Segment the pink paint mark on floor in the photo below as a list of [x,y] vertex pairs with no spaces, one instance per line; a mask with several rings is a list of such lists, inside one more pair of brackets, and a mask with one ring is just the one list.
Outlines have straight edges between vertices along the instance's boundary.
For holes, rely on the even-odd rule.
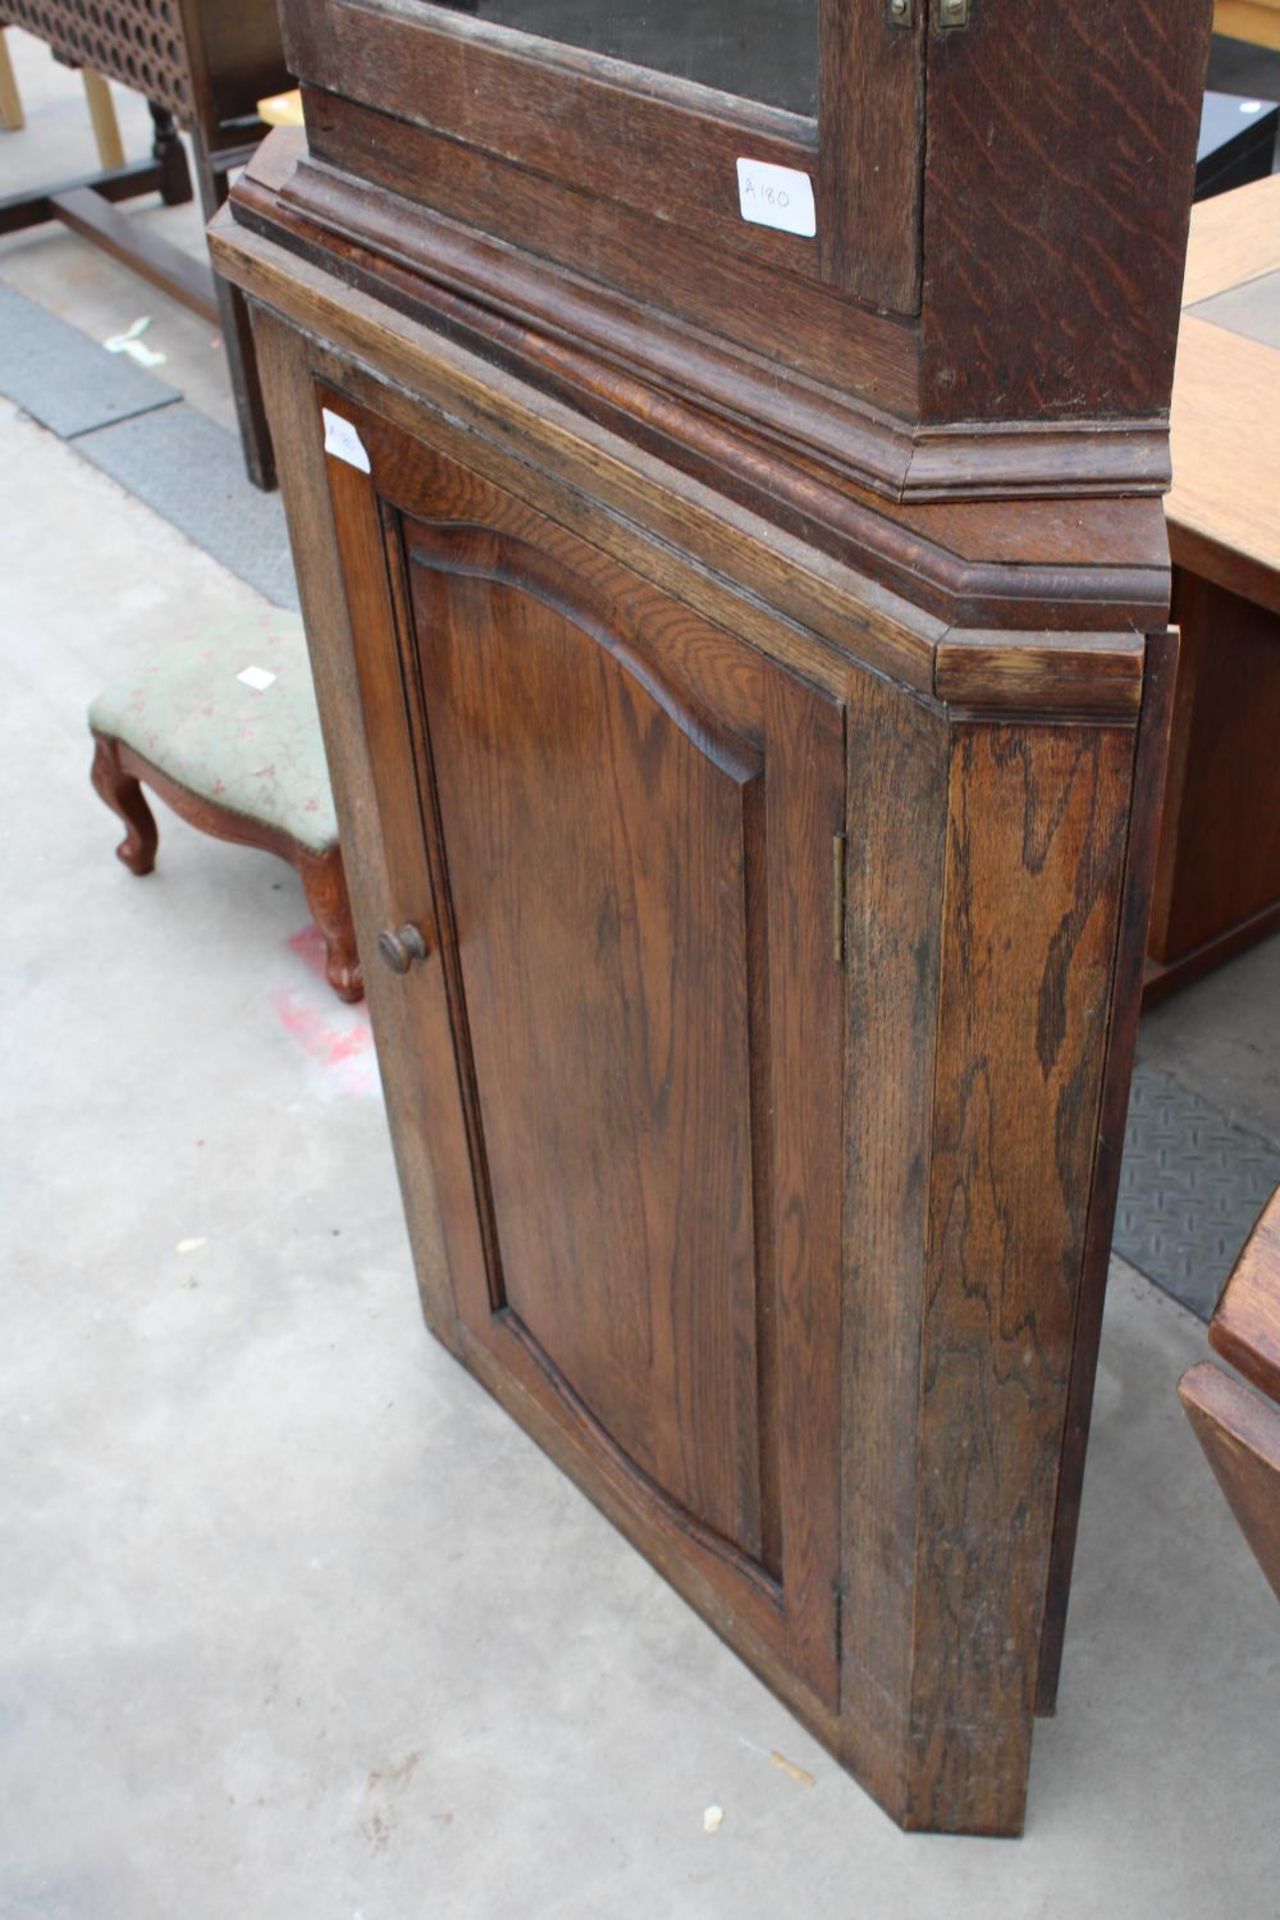
[[292,990],[280,990],[272,996],[272,1006],[282,1025],[313,1059],[334,1076],[345,1091],[356,1094],[371,1094],[376,1090],[377,1082],[371,1030],[366,1020],[348,1015],[345,1023],[330,1019]]

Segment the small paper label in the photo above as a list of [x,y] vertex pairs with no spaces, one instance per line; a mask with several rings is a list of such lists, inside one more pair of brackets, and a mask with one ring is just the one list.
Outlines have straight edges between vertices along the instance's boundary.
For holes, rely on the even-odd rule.
[[739,157],[737,163],[741,217],[749,222],[810,238],[816,235],[816,216],[811,178],[803,171]]
[[325,451],[366,474],[371,474],[370,461],[356,428],[349,422],[326,408],[321,408],[325,432]]
[[265,691],[278,677],[274,672],[255,666],[249,666],[236,675],[238,681],[257,691]]

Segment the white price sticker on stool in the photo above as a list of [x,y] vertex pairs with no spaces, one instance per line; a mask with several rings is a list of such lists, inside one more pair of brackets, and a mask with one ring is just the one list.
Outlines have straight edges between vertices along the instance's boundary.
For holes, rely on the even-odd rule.
[[325,437],[324,443],[326,452],[365,473],[371,474],[371,462],[356,429],[350,422],[326,408],[322,408]]
[[256,691],[264,691],[275,682],[277,675],[272,671],[253,665],[239,672],[236,677],[238,681]]
[[744,220],[810,238],[816,235],[816,216],[811,178],[803,171],[740,157],[736,161],[741,215]]

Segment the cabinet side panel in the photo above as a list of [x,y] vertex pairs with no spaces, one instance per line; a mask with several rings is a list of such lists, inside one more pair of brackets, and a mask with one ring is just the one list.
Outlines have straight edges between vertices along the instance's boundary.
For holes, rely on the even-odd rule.
[[905,1781],[917,1505],[915,1445],[927,1222],[929,1129],[933,1082],[949,738],[945,718],[884,681],[861,676],[850,689],[849,738],[845,1216],[845,1363],[843,1375],[843,1488],[845,1619],[842,1697],[854,1762],[881,1802],[899,1814]]
[[917,1538],[909,1802],[910,1824],[991,1833],[1017,1832],[1022,1823],[1041,1620],[1083,1256],[1126,845],[1134,740],[1130,729],[957,726],[951,764],[930,1210],[930,1247],[920,1354]]
[[369,930],[387,924],[393,904],[399,904],[379,816],[377,783],[365,727],[359,681],[318,423],[308,341],[264,311],[255,312],[255,335],[263,384],[281,462],[281,481],[345,863],[389,1118],[425,1317],[446,1344],[456,1344],[454,1307],[439,1222],[439,1211],[428,1146],[427,1089],[416,1066],[415,1004],[366,947]]
[[1135,749],[1132,802],[1097,1148],[1075,1336],[1071,1379],[1040,1658],[1037,1713],[1055,1712],[1116,1208],[1131,1081],[1137,1040],[1158,836],[1160,832],[1171,719],[1179,660],[1178,634],[1170,630],[1147,637],[1143,697]]

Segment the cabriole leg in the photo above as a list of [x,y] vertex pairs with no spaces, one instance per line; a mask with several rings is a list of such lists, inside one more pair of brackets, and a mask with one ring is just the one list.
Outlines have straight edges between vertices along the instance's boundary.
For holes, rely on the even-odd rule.
[[136,875],[144,876],[153,870],[158,842],[158,828],[138,780],[124,769],[120,757],[118,743],[103,736],[95,736],[95,749],[90,780],[99,797],[126,823],[126,837],[116,848],[117,857]]
[[299,862],[299,870],[309,911],[325,940],[327,961],[326,970],[328,981],[340,998],[349,1003],[359,1002],[365,995],[340,849],[335,847],[329,855],[311,857]]

